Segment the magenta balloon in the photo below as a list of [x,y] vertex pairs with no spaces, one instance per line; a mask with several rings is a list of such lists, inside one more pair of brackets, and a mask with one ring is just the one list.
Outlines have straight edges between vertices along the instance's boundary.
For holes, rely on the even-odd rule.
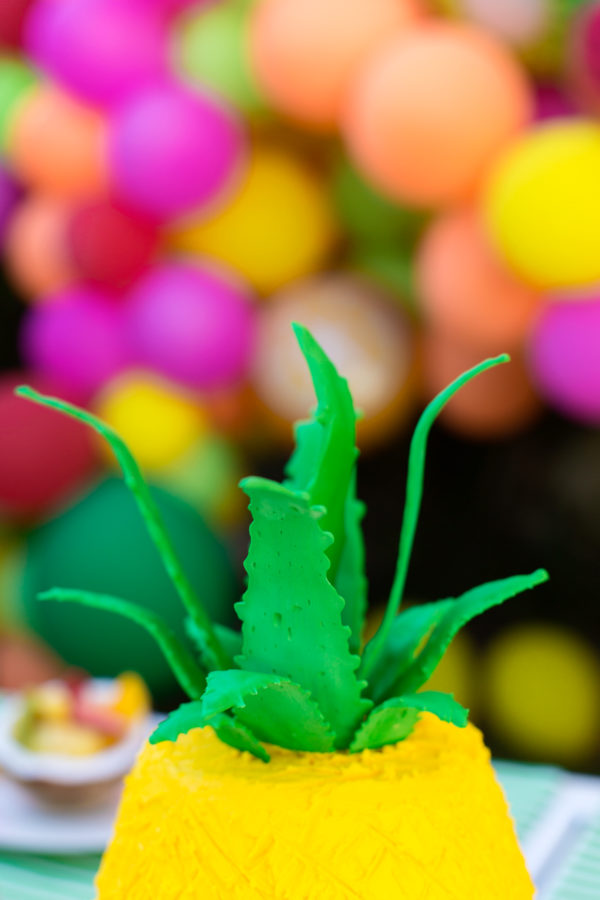
[[167,26],[164,14],[161,10],[154,10],[140,0],[36,0],[26,23],[25,45],[31,57],[42,69],[83,98],[99,104],[113,104],[123,99],[147,81],[161,77],[167,69]]
[[235,116],[221,104],[207,96],[197,94],[175,85],[162,84],[148,88],[134,97],[117,111],[111,127],[111,156],[113,176],[117,191],[123,199],[137,209],[160,219],[167,219],[189,211],[214,199],[231,177],[241,157],[242,143],[241,128]]
[[533,379],[548,402],[569,417],[587,424],[600,425],[600,292],[596,292],[583,299],[566,299],[548,303],[537,322],[529,343],[529,358]]
[[16,183],[4,168],[0,167],[0,248],[2,245],[6,229],[13,211],[21,195],[21,191]]
[[132,357],[135,362],[154,369],[186,386],[198,389],[210,389],[231,384],[244,375],[251,355],[254,335],[254,309],[249,294],[236,282],[214,269],[186,262],[159,265],[140,281],[130,296],[126,309],[126,332]]
[[32,308],[27,317],[21,337],[22,348],[25,359],[35,372],[55,379],[66,386],[78,399],[85,401],[110,378],[118,372],[126,363],[122,333],[122,312],[109,294],[88,287],[75,287],[64,291]]

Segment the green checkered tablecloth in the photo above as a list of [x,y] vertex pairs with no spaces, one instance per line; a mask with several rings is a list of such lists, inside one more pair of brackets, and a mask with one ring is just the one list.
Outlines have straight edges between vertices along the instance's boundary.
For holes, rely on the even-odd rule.
[[[538,900],[600,900],[600,780],[570,775],[555,768],[498,762],[496,768],[509,802],[523,848],[538,888]],[[3,852],[0,847],[0,900],[94,900],[93,880],[99,861],[99,855],[81,855],[68,857],[44,856],[10,852]]]

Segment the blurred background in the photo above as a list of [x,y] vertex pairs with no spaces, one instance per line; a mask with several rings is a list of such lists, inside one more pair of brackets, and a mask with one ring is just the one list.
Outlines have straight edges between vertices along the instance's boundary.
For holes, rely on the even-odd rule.
[[13,397],[20,382],[86,406],[115,427],[130,445],[151,483],[187,572],[217,620],[230,625],[240,592],[249,521],[237,480],[249,472],[280,477],[291,446],[291,423],[312,406],[311,388],[289,326],[296,319],[309,327],[347,377],[361,411],[359,490],[369,509],[365,522],[372,616],[386,600],[396,562],[409,437],[422,405],[461,371],[487,356],[508,350],[513,362],[481,377],[449,403],[431,437],[423,510],[407,588],[411,603],[455,595],[480,582],[546,566],[551,583],[485,615],[453,643],[434,685],[455,692],[498,755],[600,773],[600,3],[577,0],[144,0],[3,0],[0,9],[0,367],[0,688],[20,688],[75,666],[99,676],[138,670],[163,711],[180,699],[166,664],[138,627],[93,610],[36,603],[36,592],[57,585],[114,593],[160,611],[180,630],[179,604],[109,454],[82,426]]

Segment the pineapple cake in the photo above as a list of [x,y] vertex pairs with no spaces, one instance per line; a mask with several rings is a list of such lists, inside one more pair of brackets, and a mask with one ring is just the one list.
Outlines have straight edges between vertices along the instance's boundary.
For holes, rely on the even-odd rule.
[[468,713],[450,694],[422,689],[458,630],[473,617],[548,578],[544,570],[491,582],[454,597],[400,610],[422,496],[427,437],[438,412],[462,385],[485,370],[508,361],[507,355],[488,360],[462,375],[428,405],[416,426],[409,453],[407,488],[396,571],[384,617],[371,640],[362,644],[368,593],[361,522],[365,510],[356,497],[355,411],[348,385],[307,329],[293,326],[314,383],[318,403],[310,419],[296,425],[296,445],[282,483],[252,476],[241,481],[252,516],[246,590],[236,608],[242,632],[212,624],[186,578],[137,464],[118,434],[84,410],[20,387],[20,395],[86,422],[109,442],[182,602],[190,642],[184,646],[154,613],[120,598],[58,588],[42,594],[41,600],[81,602],[134,619],[155,637],[189,699],[157,727],[128,777],[114,833],[97,877],[97,900],[197,900],[327,900],[401,898],[409,900],[525,900],[535,893],[480,731],[466,721]]

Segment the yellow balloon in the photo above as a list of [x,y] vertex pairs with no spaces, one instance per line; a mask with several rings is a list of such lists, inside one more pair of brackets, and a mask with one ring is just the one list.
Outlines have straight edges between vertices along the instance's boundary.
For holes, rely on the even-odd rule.
[[205,413],[183,393],[170,385],[148,374],[132,372],[123,374],[110,382],[96,399],[94,411],[121,435],[144,470],[160,470],[181,458],[209,429]]
[[491,238],[506,261],[519,275],[534,285],[547,289],[575,288],[600,281],[600,125],[587,120],[579,119],[548,124],[532,130],[518,141],[500,160],[490,179],[484,200],[485,216]]
[[170,243],[175,250],[189,254],[212,257],[234,269],[261,293],[268,294],[297,279],[315,272],[323,265],[335,240],[336,228],[330,204],[316,176],[303,160],[289,151],[269,146],[259,145],[254,148],[242,183],[228,205],[211,218],[182,223],[173,231]]

